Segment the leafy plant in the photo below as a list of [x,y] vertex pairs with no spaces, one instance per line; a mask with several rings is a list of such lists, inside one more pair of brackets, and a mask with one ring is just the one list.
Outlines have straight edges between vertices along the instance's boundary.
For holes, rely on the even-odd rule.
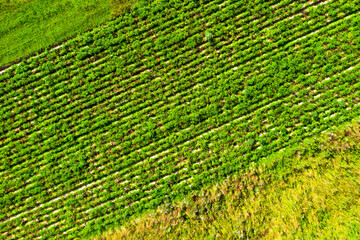
[[213,40],[213,35],[208,29],[205,33],[205,39],[210,42],[214,41]]

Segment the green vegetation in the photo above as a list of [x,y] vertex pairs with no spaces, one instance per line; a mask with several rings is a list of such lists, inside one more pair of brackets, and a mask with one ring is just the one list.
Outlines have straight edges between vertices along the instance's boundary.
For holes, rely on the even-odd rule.
[[[206,186],[247,169],[264,157],[360,115],[359,97],[360,41],[360,0],[323,2],[303,0],[250,1],[246,0],[168,1],[157,0],[148,5],[143,4],[103,25],[63,43],[60,48],[52,49],[20,62],[0,75],[0,193],[0,239],[69,239],[91,235],[124,223],[132,216],[136,217],[150,209],[155,209],[165,201],[172,202]],[[212,34],[212,41],[206,40],[206,31]]]
[[50,0],[30,0],[26,1],[22,0],[0,0],[0,66],[10,63],[35,52],[60,42],[68,38],[95,27],[109,20],[121,12],[135,4],[135,0]]
[[249,168],[244,169],[241,174],[227,179],[223,182],[194,193],[182,200],[175,203],[166,203],[157,210],[134,219],[118,229],[106,232],[102,236],[91,238],[100,240],[137,239],[290,239],[360,239],[360,125],[355,121],[353,124],[329,132],[298,145],[292,147],[263,159]]
[[[111,0],[110,3],[110,8],[113,15],[118,16],[118,15],[123,13],[127,10],[129,9],[133,9],[140,1],[141,0]],[[142,2],[147,2],[143,0],[142,0]]]

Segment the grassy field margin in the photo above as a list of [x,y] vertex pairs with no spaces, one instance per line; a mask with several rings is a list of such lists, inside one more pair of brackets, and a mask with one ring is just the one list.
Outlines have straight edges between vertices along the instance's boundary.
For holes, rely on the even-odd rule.
[[309,239],[358,239],[360,235],[360,129],[359,119],[336,128],[330,129],[322,134],[263,159],[241,173],[213,186],[208,186],[198,192],[194,192],[184,199],[175,203],[166,203],[156,210],[132,219],[120,228],[114,229],[91,239],[98,240],[133,239]]
[[0,66],[7,67],[17,62],[28,55],[35,55],[47,48],[55,46],[77,35],[85,32],[106,22],[134,6],[139,0],[67,0],[57,0],[53,1],[49,0],[32,0],[24,1],[16,0],[14,1],[0,0]]

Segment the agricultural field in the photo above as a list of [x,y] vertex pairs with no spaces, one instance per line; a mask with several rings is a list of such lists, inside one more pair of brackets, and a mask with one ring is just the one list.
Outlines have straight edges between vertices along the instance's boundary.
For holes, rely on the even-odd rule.
[[144,4],[99,27],[71,39],[52,49],[48,49],[0,72],[0,207],[0,239],[70,239],[86,237],[124,223],[128,219],[160,206],[165,201],[174,201],[237,173],[269,155],[359,116],[360,18],[360,0],[329,0],[325,1],[283,0],[260,1],[236,0],[191,1],[169,0]]
[[241,172],[220,182],[206,187],[197,192],[193,192],[184,198],[174,202],[166,202],[160,207],[139,217],[130,220],[120,227],[116,227],[90,239],[93,240],[149,239],[272,239],[360,239],[360,233],[360,128],[359,119],[353,119],[352,122],[332,128],[317,136],[310,137],[299,143],[263,158]]

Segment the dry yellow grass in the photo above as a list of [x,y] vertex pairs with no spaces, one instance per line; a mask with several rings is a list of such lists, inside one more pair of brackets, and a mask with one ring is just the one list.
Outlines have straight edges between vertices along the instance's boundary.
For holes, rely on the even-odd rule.
[[110,2],[110,6],[112,14],[116,15],[116,16],[122,13],[128,9],[130,9],[134,6],[135,6],[138,1],[139,3],[139,0],[111,0]]

